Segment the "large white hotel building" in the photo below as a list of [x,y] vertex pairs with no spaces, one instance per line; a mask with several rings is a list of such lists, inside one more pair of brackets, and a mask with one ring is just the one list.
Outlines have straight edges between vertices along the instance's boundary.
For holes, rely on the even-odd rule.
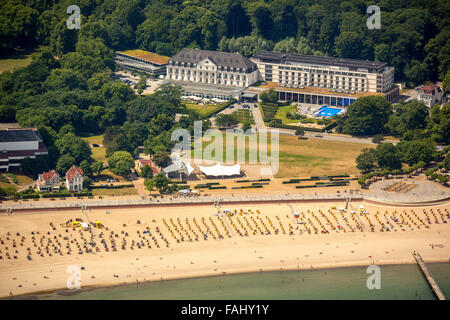
[[[279,100],[315,104],[324,104],[332,106],[347,106],[353,103],[359,97],[376,95],[383,96],[389,101],[395,101],[399,95],[399,89],[394,83],[394,68],[389,66],[384,62],[379,62],[329,57],[291,54],[263,51],[248,59],[238,53],[222,52],[184,48],[168,61],[166,80],[171,83],[183,87],[185,96],[195,96],[203,98],[215,98],[226,99],[239,98],[246,95],[258,94],[265,89],[273,88],[278,92]],[[266,82],[256,88],[247,88],[258,81]]]
[[337,106],[346,106],[352,103],[359,97],[370,95],[382,95],[389,101],[395,100],[399,94],[399,89],[394,83],[394,68],[389,66],[384,62],[380,62],[317,56],[291,54],[263,51],[253,56],[250,60],[256,64],[260,73],[260,79],[265,81],[268,87],[272,87],[278,92],[280,100],[319,104],[327,104]]
[[171,83],[182,86],[185,92],[184,95],[208,98],[217,98],[224,99],[239,98],[240,92],[247,87],[258,81],[258,72],[256,64],[251,61],[240,54],[236,53],[223,52],[184,48],[168,61],[166,80]]

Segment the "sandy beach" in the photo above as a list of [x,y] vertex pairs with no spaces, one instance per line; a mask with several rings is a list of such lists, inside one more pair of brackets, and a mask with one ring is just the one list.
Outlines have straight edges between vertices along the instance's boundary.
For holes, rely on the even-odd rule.
[[[264,204],[245,204],[220,207],[221,216],[217,215],[219,209],[212,206],[194,206],[127,209],[93,210],[81,211],[24,212],[0,215],[0,297],[6,297],[62,289],[66,289],[69,265],[78,265],[81,269],[81,288],[99,286],[235,273],[277,270],[289,270],[339,267],[378,264],[396,264],[415,263],[412,252],[418,250],[426,262],[450,262],[450,246],[450,204],[427,207],[403,208],[363,204],[367,213],[360,213],[359,207],[361,203],[355,202],[344,213],[336,209],[345,206],[344,201],[336,203],[320,203]],[[86,231],[64,225],[69,219],[85,221],[101,221],[106,228]],[[299,219],[294,219],[293,210],[299,213]]]

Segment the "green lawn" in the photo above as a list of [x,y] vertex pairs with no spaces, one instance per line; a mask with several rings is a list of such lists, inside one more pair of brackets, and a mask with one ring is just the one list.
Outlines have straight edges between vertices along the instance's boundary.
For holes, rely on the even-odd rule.
[[276,114],[274,118],[279,119],[281,119],[283,124],[298,124],[300,120],[290,119],[287,118],[287,114],[291,111],[296,109],[296,106],[294,105],[289,105],[287,106],[279,107]]
[[252,114],[253,113],[249,110],[239,109],[241,110],[237,110],[232,113],[233,118],[237,120],[240,123],[251,122],[249,123],[254,124],[254,120]]
[[27,185],[32,183],[36,180],[31,177],[27,176],[22,173],[14,173],[18,181],[19,185]]
[[113,189],[104,188],[98,189],[92,189],[92,195],[95,196],[128,196],[132,195],[137,194],[136,189],[133,187],[127,187],[129,188]]
[[30,64],[31,62],[31,53],[27,52],[17,51],[16,52],[4,58],[0,58],[0,73],[6,71],[13,71],[16,69],[24,67]]
[[104,147],[96,147],[91,149],[92,151],[92,158],[96,161],[100,161],[104,162],[106,159],[106,148]]
[[212,113],[217,110],[218,110],[223,106],[221,105],[214,105],[210,104],[205,106],[198,104],[194,103],[190,103],[184,102],[186,103],[183,103],[186,107],[188,109],[197,111],[200,115],[205,116]]
[[9,183],[1,182],[0,180],[0,188],[4,189],[7,188],[12,188],[16,190],[17,190],[17,187],[14,185]]
[[[275,176],[279,178],[296,177],[301,177],[315,175],[359,174],[359,170],[356,167],[355,159],[360,153],[363,148],[371,148],[374,146],[355,143],[317,139],[312,138],[304,140],[299,139],[293,136],[279,135],[279,168],[278,172]],[[248,137],[245,143],[238,145],[235,139],[234,158],[236,160],[238,150],[244,150],[246,162],[248,162],[250,147]],[[213,141],[203,142],[203,154],[206,159],[214,159],[215,152],[211,152],[212,157],[208,157],[209,152],[205,153],[205,148],[213,149]],[[271,149],[270,140],[268,136],[268,148],[269,158]],[[226,152],[225,140],[222,149],[224,159]],[[259,161],[259,154],[256,159]]]
[[103,144],[103,135],[98,135],[94,136],[86,137],[81,138],[86,141],[90,144],[94,144],[93,143],[100,145]]
[[130,195],[134,195],[138,193],[134,187],[126,187],[128,188],[112,189],[104,188],[92,189],[92,192],[94,196],[117,196]]
[[[106,148],[104,147],[91,147],[92,153],[92,158],[96,161],[105,161],[106,159],[106,155],[105,157],[106,152]],[[94,136],[86,137],[81,138],[86,141],[91,145],[95,143],[95,144],[102,145],[103,141],[103,135],[98,135]]]

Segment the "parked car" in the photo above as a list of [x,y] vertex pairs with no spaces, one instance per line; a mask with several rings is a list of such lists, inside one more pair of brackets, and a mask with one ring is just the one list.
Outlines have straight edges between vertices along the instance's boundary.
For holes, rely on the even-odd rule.
[[318,138],[323,138],[323,136],[318,134],[314,136]]

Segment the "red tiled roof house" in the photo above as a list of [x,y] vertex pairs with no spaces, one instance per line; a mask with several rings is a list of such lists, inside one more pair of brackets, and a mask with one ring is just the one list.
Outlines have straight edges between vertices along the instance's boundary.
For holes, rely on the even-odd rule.
[[417,95],[417,100],[422,101],[430,108],[431,108],[436,104],[440,104],[441,102],[442,96],[443,96],[441,88],[435,84],[430,84],[424,85],[417,87],[418,97]]
[[60,190],[61,180],[60,176],[58,174],[55,170],[50,170],[52,171],[45,172],[41,174],[39,174],[37,182],[37,187],[40,192],[47,192],[58,191]]
[[153,175],[154,175],[158,174],[158,170],[156,168],[154,164],[151,160],[141,159],[138,162],[138,168],[142,169],[145,165],[147,165],[152,169]]
[[66,181],[66,188],[71,192],[81,192],[83,189],[83,170],[77,166],[73,165],[66,173],[65,175]]

